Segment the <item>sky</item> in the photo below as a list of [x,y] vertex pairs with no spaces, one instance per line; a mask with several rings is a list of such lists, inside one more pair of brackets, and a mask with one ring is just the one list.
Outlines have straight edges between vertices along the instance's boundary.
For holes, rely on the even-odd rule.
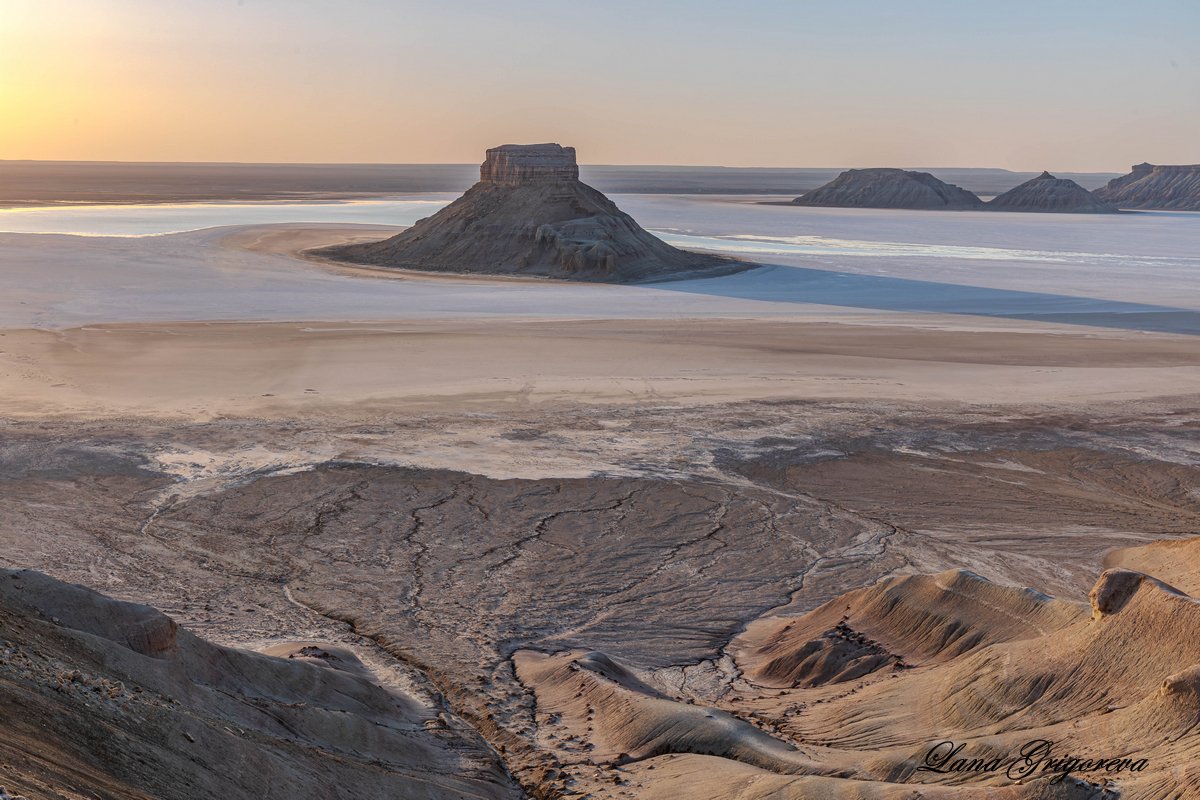
[[366,163],[478,163],[485,149],[503,143],[557,142],[577,147],[580,163],[822,167],[990,167],[1020,170],[1125,172],[1133,163],[1200,163],[1200,0],[1039,0],[893,0],[767,0],[736,2],[653,0],[491,0],[0,0],[0,159]]

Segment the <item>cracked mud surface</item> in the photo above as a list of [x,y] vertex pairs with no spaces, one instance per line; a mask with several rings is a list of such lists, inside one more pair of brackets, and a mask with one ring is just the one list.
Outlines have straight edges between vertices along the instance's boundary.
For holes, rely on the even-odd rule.
[[[644,753],[617,767],[593,706],[540,707],[539,688],[519,677],[526,654],[602,653],[620,668],[584,663],[600,683],[649,687],[663,702],[721,710],[773,741],[797,747],[813,698],[791,698],[748,679],[728,647],[757,619],[799,616],[850,590],[891,577],[964,568],[993,581],[1082,602],[1098,577],[1105,551],[1194,534],[1200,512],[1200,418],[1185,401],[1086,408],[919,407],[894,404],[743,403],[725,406],[393,417],[351,426],[333,422],[99,423],[15,423],[1,427],[0,531],[6,565],[26,567],[161,609],[188,630],[220,644],[259,649],[284,642],[311,641],[347,646],[385,682],[443,705],[447,721],[477,730],[534,796],[641,796],[682,758],[756,763],[766,756],[732,756],[708,739],[680,755]],[[830,625],[838,659],[895,665],[899,657],[875,639]],[[494,475],[449,468],[430,455],[449,439],[475,444]],[[854,686],[821,680],[821,703],[853,702]]]

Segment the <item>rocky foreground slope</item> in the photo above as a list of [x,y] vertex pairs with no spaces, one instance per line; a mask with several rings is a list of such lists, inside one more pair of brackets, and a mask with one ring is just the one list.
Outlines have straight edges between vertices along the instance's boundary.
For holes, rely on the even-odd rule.
[[973,193],[942,181],[929,173],[887,168],[855,169],[844,171],[834,180],[793,200],[793,204],[804,206],[816,206],[903,209],[960,210],[982,208],[983,202]]
[[356,658],[336,648],[300,648],[290,660],[217,646],[195,636],[152,607],[112,600],[80,586],[63,583],[31,570],[0,570],[0,757],[4,764],[0,779],[8,789],[38,798],[229,798],[499,798],[519,798],[522,794],[495,753],[468,727],[451,723],[442,710],[368,680]]
[[[734,639],[709,680],[721,689],[700,706],[661,673],[595,650],[520,650],[512,654],[516,680],[531,693],[526,735],[543,755],[541,769],[525,768],[524,785],[538,799],[580,795],[667,798],[906,800],[1093,800],[1194,797],[1200,787],[1200,601],[1150,574],[1114,567],[1101,574],[1086,604],[1056,600],[1033,590],[996,585],[966,570],[897,576],[835,598],[805,615],[763,617]],[[358,675],[344,671],[214,646],[187,633],[154,608],[116,601],[29,570],[0,572],[0,702],[6,723],[0,745],[10,785],[40,797],[516,798],[522,793],[479,738]],[[1114,560],[1192,579],[1200,559],[1200,538],[1119,551]],[[595,773],[592,792],[568,789],[566,777]],[[311,644],[295,651],[300,657],[340,659]],[[614,792],[595,792],[607,781]]]
[[1200,210],[1200,165],[1163,166],[1144,163],[1132,167],[1130,174],[1116,178],[1094,192],[1101,200],[1124,208]]
[[[1197,722],[1186,673],[1198,662],[1194,595],[1200,550],[1189,537],[1200,521],[1193,404],[1143,412],[1132,425],[1127,406],[1080,421],[988,410],[946,421],[944,407],[903,418],[803,404],[773,402],[711,409],[531,410],[455,424],[439,413],[436,446],[475,447],[502,431],[501,446],[523,459],[606,446],[642,473],[571,478],[497,477],[346,461],[349,444],[324,445],[338,462],[286,461],[287,468],[232,473],[211,458],[261,447],[277,454],[314,433],[290,420],[274,433],[261,422],[161,427],[153,441],[130,448],[124,436],[147,437],[148,426],[7,426],[0,468],[0,534],[5,558],[161,608],[180,625],[172,660],[138,654],[170,652],[169,624],[144,606],[127,634],[0,594],[0,638],[15,645],[0,666],[0,699],[36,695],[40,706],[3,699],[19,748],[0,752],[7,789],[33,797],[178,797],[183,781],[226,781],[191,797],[255,796],[269,774],[281,800],[405,796],[392,787],[358,783],[383,761],[381,780],[416,771],[406,752],[435,760],[430,774],[463,767],[421,733],[445,737],[468,764],[481,735],[529,797],[644,798],[1022,800],[1045,798],[1183,800],[1197,796]],[[245,651],[265,649],[301,677],[304,658],[332,664],[350,650],[378,677],[403,668],[438,690],[427,699],[405,688],[395,715],[417,722],[404,746],[368,739],[389,734],[382,707],[271,678],[280,661]],[[919,772],[931,748],[951,740],[965,759],[1016,760],[1025,744],[1052,740],[1054,758],[1118,759],[1112,770],[1008,776],[1006,769],[943,773]],[[176,481],[142,453],[208,465],[199,481]],[[428,421],[347,425],[345,441],[378,441],[386,425],[425,431]],[[55,690],[75,670],[118,698],[100,701],[93,690]],[[201,648],[183,628],[240,650]],[[125,697],[151,692],[148,710]],[[280,742],[272,718],[290,725]],[[690,476],[671,471],[685,455]]]
[[579,181],[574,148],[544,143],[539,145],[506,145],[488,150],[478,182],[455,202],[390,239],[380,242],[315,250],[322,257],[369,265],[439,272],[517,275],[597,282],[630,282],[738,272],[754,265],[720,256],[680,251],[647,232],[602,193]]
[[1058,178],[1045,171],[1041,175],[1010,190],[988,202],[986,206],[987,210],[1068,213],[1118,213],[1118,207],[1104,201],[1072,180]]
[[[634,668],[599,652],[517,653],[519,679],[534,689],[547,740],[583,743],[590,759],[622,764],[643,798],[825,798],[904,800],[1177,798],[1200,797],[1200,601],[1150,575],[1114,567],[1101,575],[1086,604],[1058,601],[1033,590],[995,585],[966,570],[894,577],[836,598],[806,615],[762,618],[733,641],[728,688],[710,708],[690,705]],[[1200,538],[1180,546],[1141,548],[1122,556],[1157,570],[1193,570],[1200,559]]]

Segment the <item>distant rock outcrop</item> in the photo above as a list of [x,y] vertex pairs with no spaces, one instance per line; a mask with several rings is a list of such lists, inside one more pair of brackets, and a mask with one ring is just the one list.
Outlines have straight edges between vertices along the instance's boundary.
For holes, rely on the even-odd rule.
[[976,195],[957,186],[943,182],[929,173],[887,168],[872,169],[854,169],[843,172],[834,180],[791,201],[796,205],[893,209],[926,209],[957,210],[982,208],[983,202]]
[[998,196],[986,204],[987,210],[1029,212],[1084,213],[1118,213],[1117,207],[1102,200],[1072,180],[1057,178],[1044,170],[1042,174]]
[[1168,166],[1143,163],[1132,167],[1130,174],[1114,179],[1093,193],[1100,199],[1123,208],[1200,210],[1200,165],[1186,165]]
[[692,274],[725,274],[750,268],[749,263],[719,256],[681,251],[652,236],[600,192],[579,181],[574,148],[550,144],[506,145],[488,150],[478,182],[455,202],[390,239],[375,243],[327,248],[315,252],[329,258],[386,267],[443,272],[540,276],[571,280],[614,283],[676,278]]

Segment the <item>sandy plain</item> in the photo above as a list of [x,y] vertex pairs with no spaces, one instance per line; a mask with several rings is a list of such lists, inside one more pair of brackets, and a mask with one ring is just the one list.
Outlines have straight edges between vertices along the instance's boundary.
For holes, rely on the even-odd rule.
[[[1003,586],[1030,587],[1069,604],[1054,619],[1073,631],[1105,566],[1120,564],[1179,580],[1179,553],[1143,547],[1193,536],[1200,512],[1200,341],[1189,332],[1200,305],[1188,272],[1195,236],[1188,216],[1148,216],[1115,233],[1089,221],[991,220],[971,225],[913,215],[812,214],[717,200],[643,199],[636,215],[650,226],[712,236],[724,217],[744,236],[885,239],[894,228],[908,244],[1045,251],[1066,239],[1074,256],[1054,262],[939,255],[772,254],[772,267],[706,286],[584,287],[534,281],[386,274],[304,258],[307,248],[387,234],[382,227],[292,225],[211,230],[135,239],[0,234],[5,294],[0,304],[0,537],[3,566],[29,568],[162,609],[186,629],[219,644],[258,650],[310,643],[347,648],[392,689],[486,743],[514,792],[540,797],[913,797],[1104,797],[1107,786],[949,777],[930,787],[908,767],[937,736],[994,737],[1006,724],[986,716],[962,724],[896,716],[889,676],[955,710],[970,704],[940,693],[969,659],[1025,640],[983,612],[923,617],[921,637],[888,636],[867,595],[846,600],[851,636],[817,611],[845,593],[911,576],[938,575],[937,584],[1043,626],[1049,611],[943,572],[963,568]],[[917,669],[836,681],[819,670],[784,686],[759,651],[791,646],[779,629],[794,624],[815,642],[873,640],[862,652],[829,651],[828,664],[903,658]],[[998,749],[1045,726],[1089,720],[1103,705],[1071,699],[1069,711],[1027,710]],[[1191,791],[1196,753],[1141,738],[1129,743]],[[47,762],[13,776],[17,787],[74,799],[78,780]],[[108,778],[107,797],[131,786],[173,797],[151,766]],[[928,642],[948,625],[979,633],[979,649],[949,654]],[[1146,643],[1147,686],[1187,668]],[[1122,797],[1187,797],[1157,778],[1125,782]],[[930,584],[896,583],[900,607],[926,608]],[[637,741],[629,708],[673,734]]]

